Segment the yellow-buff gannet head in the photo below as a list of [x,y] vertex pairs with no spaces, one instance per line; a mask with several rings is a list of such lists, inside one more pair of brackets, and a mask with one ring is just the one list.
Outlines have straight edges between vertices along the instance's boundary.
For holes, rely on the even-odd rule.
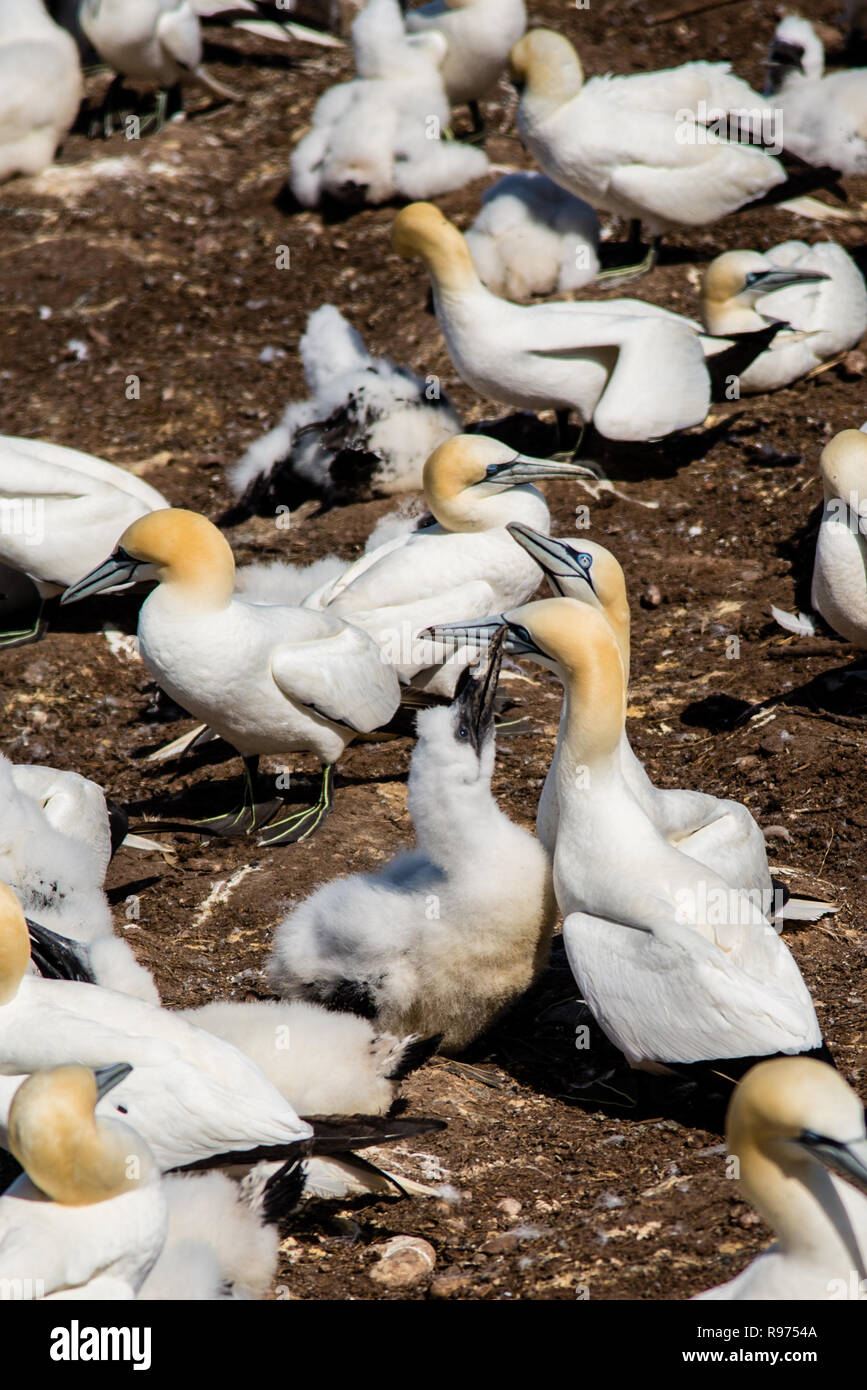
[[578,54],[569,40],[555,31],[544,28],[535,28],[526,33],[511,49],[509,60],[509,71],[512,82],[532,100],[540,99],[554,108],[570,100],[580,92],[584,82],[584,73]]
[[825,446],[820,457],[820,467],[826,504],[835,498],[841,499],[850,510],[860,516],[862,507],[867,503],[867,433],[857,429],[848,429],[839,433]]
[[398,214],[392,226],[392,244],[395,251],[405,259],[420,258],[423,262],[437,290],[458,292],[478,287],[480,283],[470,251],[462,234],[435,205],[425,202],[409,204]]
[[584,466],[522,455],[509,446],[486,435],[455,435],[436,448],[426,461],[423,472],[423,486],[426,503],[437,520],[446,530],[471,532],[504,525],[512,518],[507,495],[513,489],[527,490],[533,483],[544,480],[595,476]]

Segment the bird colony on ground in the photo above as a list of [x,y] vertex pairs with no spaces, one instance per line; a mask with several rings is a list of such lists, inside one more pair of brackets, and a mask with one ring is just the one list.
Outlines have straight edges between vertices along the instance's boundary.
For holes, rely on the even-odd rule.
[[[156,487],[65,440],[0,437],[2,647],[39,643],[49,666],[59,606],[73,604],[85,630],[101,593],[137,612],[139,668],[195,725],[154,755],[165,764],[212,743],[241,759],[237,801],[184,816],[183,801],[136,821],[75,767],[31,766],[0,754],[0,1132],[8,1183],[0,1201],[0,1284],[9,1297],[25,1282],[50,1299],[260,1298],[272,1290],[280,1242],[306,1199],[458,1201],[460,1193],[389,1170],[388,1148],[448,1127],[399,1097],[403,1081],[426,1066],[436,1095],[437,1053],[454,1058],[487,1033],[543,976],[559,932],[581,1001],[625,1067],[654,1074],[656,1105],[685,1084],[718,1101],[743,1192],[776,1239],[728,1283],[695,1295],[712,1299],[821,1299],[867,1261],[867,1138],[862,1101],[840,1071],[789,943],[796,924],[834,917],[835,902],[779,890],[759,823],[744,804],[691,787],[655,786],[629,739],[630,599],[614,533],[554,535],[546,483],[588,504],[610,491],[605,452],[713,430],[716,404],[797,384],[860,344],[867,328],[867,289],[857,262],[822,226],[867,215],[845,186],[867,172],[863,6],[853,5],[834,68],[809,17],[769,21],[766,92],[701,54],[666,71],[584,74],[580,9],[557,30],[535,25],[522,0],[440,0],[404,11],[397,0],[273,5],[253,0],[0,0],[0,178],[41,175],[59,158],[73,124],[115,141],[131,118],[155,151],[192,86],[222,104],[244,100],[204,66],[203,24],[240,24],[290,54],[351,52],[356,75],[321,88],[305,130],[286,133],[290,210],[319,208],[340,222],[387,203],[399,273],[431,291],[433,316],[458,379],[485,404],[511,412],[490,434],[467,421],[424,372],[375,352],[348,313],[325,301],[292,330],[307,389],[227,470],[236,519],[288,511],[285,497],[317,497],[331,510],[365,497],[423,493],[424,509],[387,512],[353,560],[327,554],[306,565],[287,557],[236,567],[230,528],[180,504],[169,467]],[[154,978],[113,924],[103,881],[119,844],[156,866],[167,835],[202,837],[216,862],[229,842],[282,859],[287,877],[327,818],[344,815],[334,768],[353,764],[354,745],[413,737],[407,792],[415,844],[381,842],[366,873],[333,859],[313,892],[274,914],[263,999],[233,1000],[217,979],[207,1005],[163,1008]],[[814,462],[825,493],[812,574],[812,613],[777,615],[795,633],[828,632],[867,649],[867,426],[837,430]],[[543,667],[563,689],[534,827],[505,815],[492,791],[496,753],[508,763],[511,707],[497,681]],[[695,316],[647,299],[607,294],[653,270],[669,237],[773,206],[791,218],[790,240],[717,253],[685,285]],[[493,166],[486,153],[485,103],[506,77],[517,90],[514,124],[531,168]],[[310,755],[320,767],[317,796],[301,805],[259,765]],[[473,181],[476,215],[465,235],[436,201]],[[83,104],[82,65],[106,71],[101,108]],[[547,450],[521,435],[552,411]],[[26,509],[40,517],[39,535],[11,522]],[[611,216],[630,224],[626,242],[611,241]]]

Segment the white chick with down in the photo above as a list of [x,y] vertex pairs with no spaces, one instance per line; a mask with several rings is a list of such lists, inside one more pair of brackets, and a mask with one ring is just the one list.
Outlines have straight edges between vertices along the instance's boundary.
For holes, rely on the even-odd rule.
[[867,649],[867,432],[850,428],[836,435],[825,447],[820,458],[820,470],[823,482],[824,502],[815,551],[811,591],[812,606],[836,633],[862,650]]
[[48,14],[41,0],[0,0],[0,182],[16,174],[35,175],[52,164],[57,150],[75,120],[85,92],[76,43]]
[[501,654],[496,643],[483,672],[465,674],[453,704],[421,712],[409,779],[409,806],[416,837],[415,848],[396,857],[381,870],[328,883],[286,917],[276,931],[268,971],[273,986],[286,997],[311,999],[366,1016],[393,1033],[442,1034],[442,1049],[460,1052],[528,989],[546,963],[555,917],[548,856],[533,835],[508,820],[490,792],[495,752],[493,705]]
[[445,395],[431,393],[429,381],[386,357],[372,357],[360,336],[333,304],[324,304],[310,315],[298,347],[310,398],[289,403],[278,425],[252,444],[230,471],[229,481],[243,508],[267,507],[272,512],[278,503],[294,504],[311,493],[331,501],[354,500],[372,495],[390,495],[420,488],[423,463],[436,446],[461,429],[461,421]]
[[484,193],[481,212],[464,236],[482,283],[493,293],[517,301],[575,290],[591,282],[598,274],[599,219],[589,204],[566,191],[544,175],[533,171],[508,174]]
[[443,80],[451,106],[469,105],[477,132],[482,130],[482,122],[478,102],[489,94],[507,65],[510,50],[525,32],[527,20],[524,0],[433,0],[427,4],[408,10],[404,18],[408,34],[438,34],[446,40],[447,48],[442,67]]
[[780,110],[787,149],[812,164],[827,165],[846,175],[867,174],[867,85],[864,68],[845,69],[826,74],[824,47],[812,24],[798,15],[786,15],[778,25],[769,50],[767,96],[769,103]]
[[290,160],[290,188],[303,207],[315,207],[325,196],[350,204],[379,204],[397,196],[410,199],[435,196],[454,190],[487,172],[488,162],[482,150],[439,138],[448,125],[449,107],[439,70],[445,51],[445,41],[435,33],[412,40],[405,34],[398,0],[371,0],[353,24],[352,32],[358,75],[354,80],[332,87],[319,100],[313,112],[312,128],[295,147]]

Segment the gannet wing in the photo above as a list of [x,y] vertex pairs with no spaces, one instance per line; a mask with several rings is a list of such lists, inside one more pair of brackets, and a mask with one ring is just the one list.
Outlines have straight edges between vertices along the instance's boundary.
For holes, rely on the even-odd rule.
[[159,41],[164,48],[180,65],[194,72],[199,66],[202,59],[202,43],[199,19],[192,6],[181,6],[176,9],[163,13],[157,23],[155,32]]
[[359,628],[346,623],[339,630],[305,642],[281,645],[274,648],[271,659],[271,671],[276,684],[289,700],[308,707],[326,718],[360,732],[371,732],[389,721],[400,703],[400,691],[396,674],[371,638]]
[[634,203],[664,222],[673,218],[688,225],[702,225],[716,220],[786,181],[786,173],[775,159],[758,147],[724,141],[714,144],[680,145],[675,142],[676,124],[671,120],[668,156],[664,163],[642,162],[635,157],[640,152],[634,148],[612,172],[608,189],[617,197]]
[[369,552],[364,554],[346,568],[331,584],[327,589],[316,591],[319,607],[324,608],[337,600],[359,577],[384,558],[405,545],[413,532],[398,535]]

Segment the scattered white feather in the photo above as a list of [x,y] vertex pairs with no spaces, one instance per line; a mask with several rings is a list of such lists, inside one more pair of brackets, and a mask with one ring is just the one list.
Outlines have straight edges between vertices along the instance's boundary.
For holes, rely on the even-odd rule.
[[492,292],[514,300],[528,300],[535,295],[545,295],[577,289],[593,280],[598,272],[599,219],[587,203],[564,190],[540,172],[518,172],[501,179],[483,195],[482,210],[465,236],[480,278]]
[[816,635],[816,628],[813,620],[809,615],[799,612],[796,616],[780,609],[774,605],[771,605],[771,614],[779,626],[788,632],[803,637]]

